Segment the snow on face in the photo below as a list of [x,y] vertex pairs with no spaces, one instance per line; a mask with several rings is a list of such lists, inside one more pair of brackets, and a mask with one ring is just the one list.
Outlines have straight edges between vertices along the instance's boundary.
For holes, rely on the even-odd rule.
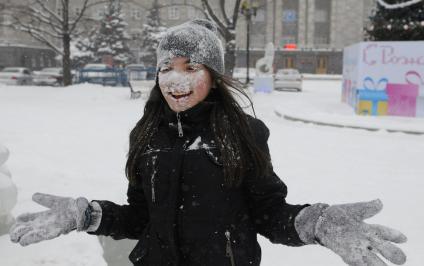
[[182,57],[174,57],[169,64],[162,66],[159,72],[159,85],[162,93],[171,110],[178,112],[184,111],[194,106],[205,99],[209,93],[212,83],[212,79],[208,70],[201,64],[190,63],[189,59]]

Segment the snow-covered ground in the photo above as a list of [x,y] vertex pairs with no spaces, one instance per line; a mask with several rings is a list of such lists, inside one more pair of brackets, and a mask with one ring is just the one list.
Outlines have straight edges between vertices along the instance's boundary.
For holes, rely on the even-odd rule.
[[[281,92],[253,95],[257,116],[265,122],[271,131],[269,144],[275,170],[289,187],[288,201],[292,203],[305,203],[326,202],[331,204],[370,200],[380,198],[385,205],[383,211],[368,222],[388,225],[403,231],[409,238],[408,243],[401,245],[408,256],[407,266],[422,266],[424,262],[424,214],[421,206],[424,201],[424,136],[379,131],[375,132],[343,128],[326,127],[285,120],[275,114],[276,109],[283,113],[310,115],[320,114],[328,119],[334,114],[341,122],[353,120],[366,123],[371,119],[364,117],[355,117],[350,107],[340,103],[340,81],[305,81],[303,93]],[[31,195],[36,191],[76,197],[84,196],[90,199],[106,199],[121,203],[125,202],[126,182],[124,171],[129,132],[142,113],[144,100],[130,100],[128,88],[115,88],[92,85],[78,85],[65,88],[0,86],[0,141],[10,149],[9,168],[18,190],[18,202],[13,212],[14,216],[24,212],[41,210],[42,208],[31,201]],[[105,265],[97,238],[88,234],[72,232],[68,235],[23,248],[10,242],[8,235],[0,236],[0,266],[28,265],[70,265],[98,266]],[[318,266],[343,265],[342,261],[329,250],[318,246],[295,248],[272,244],[261,237],[260,241],[263,248],[263,266],[276,266],[281,265],[298,266],[313,265]],[[390,126],[419,127],[424,123],[424,119],[383,118]],[[378,124],[382,118],[373,118]]]

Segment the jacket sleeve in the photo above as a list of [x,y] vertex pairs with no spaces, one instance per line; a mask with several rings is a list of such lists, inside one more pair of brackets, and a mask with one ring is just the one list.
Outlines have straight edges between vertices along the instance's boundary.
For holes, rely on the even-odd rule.
[[101,206],[102,212],[101,221],[97,230],[93,232],[88,232],[89,234],[110,236],[116,240],[127,238],[130,239],[139,239],[144,229],[149,221],[149,217],[146,199],[143,190],[140,186],[136,186],[129,184],[127,192],[127,200],[128,204],[124,205],[118,205],[109,201],[102,201],[94,200]]
[[[242,183],[247,196],[250,213],[255,226],[258,233],[269,239],[273,243],[278,243],[293,246],[299,246],[304,245],[295,229],[294,223],[296,215],[304,208],[310,205],[291,205],[286,202],[287,188],[283,182],[274,172],[271,166],[266,176],[259,177],[252,174],[247,176]],[[269,130],[262,121],[253,118],[250,122],[258,147],[269,156],[269,149],[267,143],[269,135]]]

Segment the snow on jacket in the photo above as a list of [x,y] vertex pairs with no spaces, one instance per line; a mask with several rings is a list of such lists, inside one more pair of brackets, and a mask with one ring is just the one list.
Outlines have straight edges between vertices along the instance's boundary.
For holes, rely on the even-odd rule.
[[[214,103],[202,102],[189,110],[179,113],[183,129],[183,136],[179,137],[177,125],[177,115],[167,107],[156,134],[150,142],[148,148],[141,157],[138,170],[140,174],[139,182],[128,187],[128,205],[121,206],[108,201],[98,201],[102,208],[102,218],[100,226],[94,234],[111,236],[115,239],[139,239],[138,243],[129,256],[134,265],[153,266],[171,265],[180,266],[252,265],[256,266],[260,264],[261,252],[257,239],[257,233],[267,237],[271,242],[294,246],[304,245],[294,228],[294,219],[300,210],[308,205],[291,205],[286,203],[287,188],[274,172],[265,177],[250,175],[245,176],[240,186],[231,188],[224,186],[224,176],[218,149],[215,145],[209,127],[209,114]],[[269,131],[262,121],[249,116],[248,121],[259,147],[269,154],[267,143]]]

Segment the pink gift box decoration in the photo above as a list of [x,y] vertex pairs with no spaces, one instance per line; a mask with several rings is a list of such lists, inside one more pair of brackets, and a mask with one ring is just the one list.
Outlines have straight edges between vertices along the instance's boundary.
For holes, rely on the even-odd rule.
[[388,83],[386,88],[388,96],[388,115],[404,116],[415,117],[417,108],[417,100],[419,93],[419,85],[412,83],[409,77],[419,75],[416,71],[411,71],[406,74],[406,78],[407,84]]
[[407,82],[418,85],[419,89],[418,95],[416,99],[416,116],[419,117],[424,117],[424,78],[418,72],[414,71],[410,71],[406,74]]

